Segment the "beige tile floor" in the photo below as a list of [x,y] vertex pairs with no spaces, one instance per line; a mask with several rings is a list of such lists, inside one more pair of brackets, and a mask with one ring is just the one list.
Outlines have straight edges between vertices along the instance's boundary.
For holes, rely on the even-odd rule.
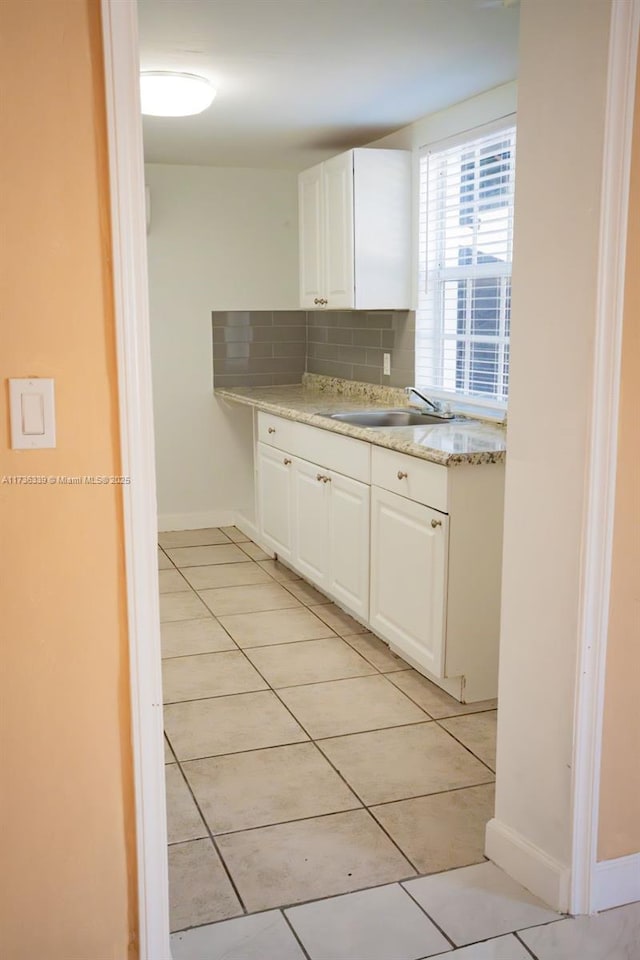
[[[327,941],[326,924],[369,924],[389,900],[415,960],[452,947],[418,905],[423,889],[410,887],[439,872],[485,862],[483,855],[484,824],[492,816],[495,761],[495,701],[463,706],[421,676],[355,620],[233,528],[162,533],[159,547],[171,910],[171,929],[179,932],[174,956],[236,956],[237,940],[253,958],[244,936],[260,935],[261,959],[344,955]],[[363,941],[364,929],[349,934],[355,945],[346,960],[369,958]],[[398,881],[408,881],[409,897]],[[209,949],[207,936],[220,945]]]

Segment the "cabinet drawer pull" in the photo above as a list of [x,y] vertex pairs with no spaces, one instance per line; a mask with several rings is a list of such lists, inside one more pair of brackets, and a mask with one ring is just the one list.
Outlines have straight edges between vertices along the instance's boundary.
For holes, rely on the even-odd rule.
[[397,477],[400,481],[401,480],[408,477],[408,473],[399,470],[397,473]]
[[276,430],[274,427],[269,427],[268,429],[268,433],[271,434],[275,434]]
[[317,305],[321,304],[322,302],[322,300],[316,297],[315,299],[314,297],[314,304]]
[[442,526],[442,521],[440,520],[432,519],[431,521],[431,525],[434,529],[440,526]]
[[319,474],[317,474],[317,478],[316,478],[318,482],[323,481],[324,478],[323,475]]
[[327,476],[325,476],[324,475],[323,480],[324,483],[331,482],[331,477]]
[[286,465],[290,465],[292,461],[288,458],[284,458],[283,462],[285,466]]

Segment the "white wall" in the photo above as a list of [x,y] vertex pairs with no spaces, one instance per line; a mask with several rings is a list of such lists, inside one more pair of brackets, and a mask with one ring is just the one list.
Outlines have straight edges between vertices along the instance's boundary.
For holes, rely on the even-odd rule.
[[559,908],[567,908],[567,886],[571,861],[572,813],[571,789],[583,516],[593,364],[602,162],[610,0],[522,0],[521,22],[513,305],[502,600],[496,812],[487,834],[487,853],[537,893]]
[[247,450],[251,427],[250,413],[237,406],[231,411],[213,397],[211,310],[290,309],[298,308],[297,239],[297,180],[295,172],[151,164],[146,166],[146,180],[151,192],[151,229],[148,238],[150,302],[159,521],[162,530],[230,522],[235,509],[246,509],[252,496]]

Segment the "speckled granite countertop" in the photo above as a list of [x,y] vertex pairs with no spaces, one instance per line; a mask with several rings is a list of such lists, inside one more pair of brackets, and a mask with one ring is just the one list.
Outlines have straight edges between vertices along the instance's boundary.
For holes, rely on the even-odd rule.
[[289,386],[247,387],[215,389],[215,396],[219,399],[251,406],[274,415],[308,424],[444,465],[497,463],[504,462],[506,453],[506,430],[504,426],[486,421],[467,419],[434,424],[402,427],[363,427],[332,420],[319,415],[325,413],[404,407],[408,401],[401,390],[305,374],[303,383]]

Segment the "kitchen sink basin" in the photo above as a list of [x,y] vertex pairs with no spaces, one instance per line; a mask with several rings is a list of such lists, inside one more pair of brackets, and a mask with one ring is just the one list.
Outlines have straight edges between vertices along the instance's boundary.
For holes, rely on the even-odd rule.
[[394,409],[390,410],[374,410],[338,413],[318,414],[351,425],[370,427],[399,427],[419,425],[441,424],[449,421],[453,417],[444,417],[428,414],[406,409]]

